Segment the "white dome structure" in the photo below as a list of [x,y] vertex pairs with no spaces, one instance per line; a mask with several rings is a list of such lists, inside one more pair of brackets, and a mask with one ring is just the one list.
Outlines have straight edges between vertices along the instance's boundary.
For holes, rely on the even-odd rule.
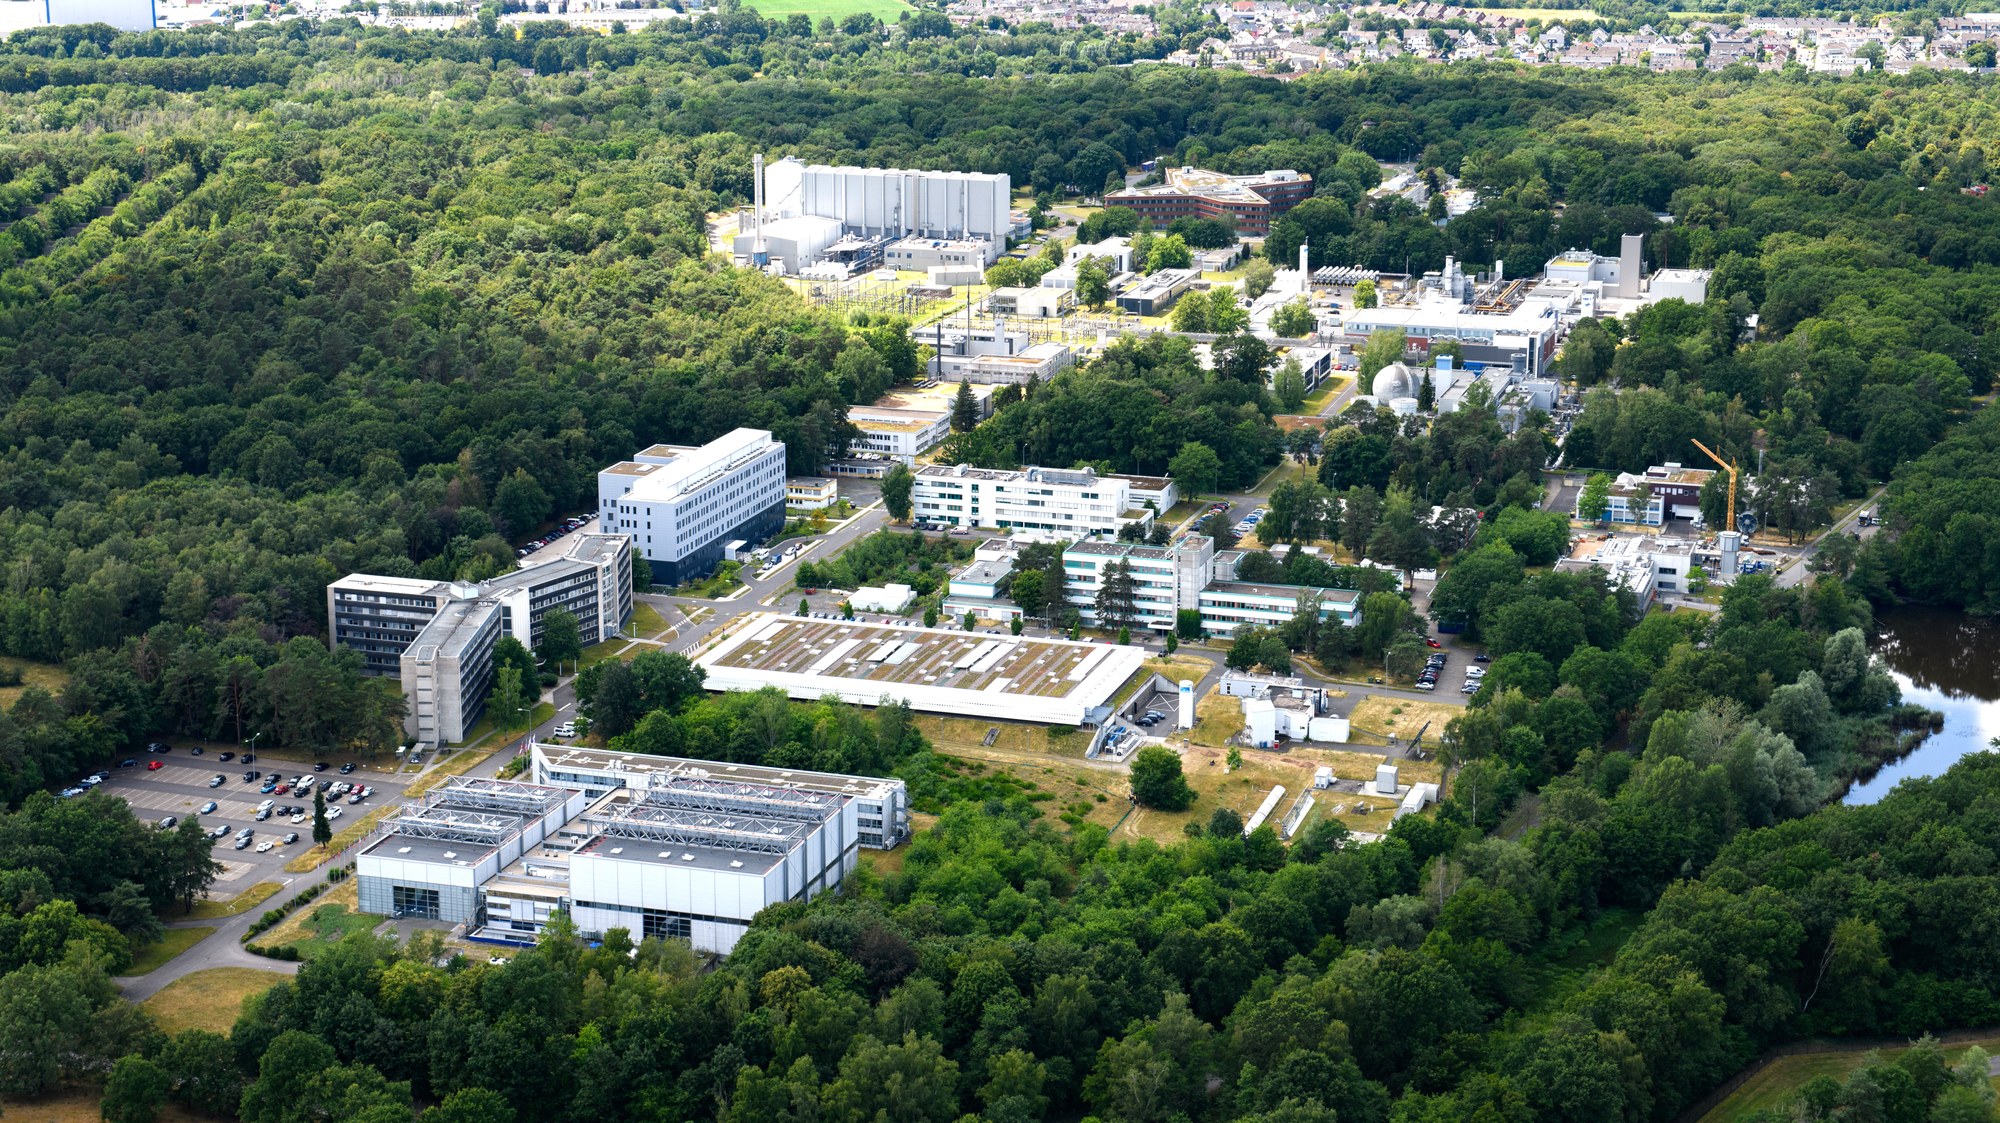
[[1384,367],[1375,375],[1372,385],[1372,396],[1379,402],[1387,402],[1396,398],[1417,396],[1420,374],[1403,362],[1394,362]]

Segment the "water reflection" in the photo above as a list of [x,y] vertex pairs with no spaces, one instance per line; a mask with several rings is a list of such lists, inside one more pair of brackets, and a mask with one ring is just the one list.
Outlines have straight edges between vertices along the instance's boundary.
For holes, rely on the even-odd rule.
[[1874,647],[1901,688],[1904,700],[1945,714],[1944,726],[1907,757],[1886,766],[1866,782],[1852,786],[1842,802],[1852,804],[1874,804],[1905,777],[1940,775],[1967,752],[1982,750],[2000,733],[2000,660],[1992,655],[2000,646],[2000,623],[1949,610],[1909,607],[1881,613]]

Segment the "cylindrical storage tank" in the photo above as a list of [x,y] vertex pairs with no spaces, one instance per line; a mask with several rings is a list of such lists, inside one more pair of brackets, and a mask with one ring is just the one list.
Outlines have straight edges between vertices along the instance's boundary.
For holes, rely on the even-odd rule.
[[1181,680],[1178,685],[1179,711],[1179,728],[1191,729],[1195,720],[1194,684],[1188,680]]
[[1399,397],[1391,399],[1388,403],[1393,413],[1398,416],[1413,416],[1418,410],[1418,400],[1413,397]]

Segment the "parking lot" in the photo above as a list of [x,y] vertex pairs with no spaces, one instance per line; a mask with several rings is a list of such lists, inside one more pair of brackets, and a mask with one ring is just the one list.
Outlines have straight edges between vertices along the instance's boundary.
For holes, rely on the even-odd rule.
[[[261,754],[255,764],[261,778],[254,783],[242,780],[249,767],[236,762],[219,763],[213,755],[194,758],[178,747],[166,755],[137,754],[135,767],[110,769],[100,790],[127,801],[140,821],[156,823],[168,815],[183,820],[193,815],[208,829],[227,825],[228,832],[213,842],[213,854],[225,869],[216,882],[219,897],[259,881],[282,876],[284,864],[311,846],[311,797],[281,796],[261,794],[262,777],[276,770],[286,777],[309,774],[310,766]],[[352,805],[344,797],[327,802],[329,817],[338,806],[343,814],[331,822],[336,834],[354,818],[399,799],[406,784],[372,768],[361,768],[345,778],[332,768],[316,775],[318,784],[344,779],[376,789],[362,804]],[[262,822],[255,821],[258,805],[268,797],[280,805],[303,806],[305,818],[299,825],[274,816]],[[250,847],[234,850],[234,833],[247,825],[255,831]],[[299,841],[260,853],[255,848],[265,841],[280,841],[290,832],[297,832]],[[213,800],[217,810],[201,815],[197,810]],[[217,773],[225,778],[219,787],[208,786]],[[148,763],[161,763],[159,771],[148,771]]]

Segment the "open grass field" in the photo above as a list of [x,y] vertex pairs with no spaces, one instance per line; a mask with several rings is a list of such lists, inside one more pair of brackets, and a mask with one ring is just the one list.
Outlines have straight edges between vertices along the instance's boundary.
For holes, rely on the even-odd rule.
[[[1906,1047],[1859,1044],[1775,1058],[1755,1073],[1725,1099],[1701,1118],[1700,1123],[1729,1123],[1749,1117],[1761,1110],[1778,1110],[1805,1083],[1823,1074],[1840,1080],[1862,1065],[1870,1052],[1878,1049],[1884,1058],[1892,1058],[1904,1051]],[[1991,1052],[2000,1050],[2000,1033],[1948,1035],[1944,1049],[1954,1061],[1968,1047],[1976,1044]]]
[[[1540,19],[1546,22],[1565,22],[1577,20],[1594,20],[1606,18],[1591,8],[1546,8],[1520,7],[1516,8],[1482,8],[1477,11],[1511,19],[1530,20]],[[1682,16],[1688,13],[1675,13]]]
[[[981,748],[998,750],[1004,753],[1028,753],[1081,758],[1088,744],[1088,735],[1080,731],[1057,737],[1050,737],[1050,727],[1034,724],[1001,722],[918,713],[913,722],[940,751]],[[1000,731],[991,746],[984,743],[988,730]]]
[[[101,1123],[101,1092],[94,1089],[77,1089],[30,1101],[23,1101],[10,1096],[4,1101],[5,1119],[15,1123]],[[168,1104],[155,1117],[157,1123],[201,1123],[205,1118],[176,1105]]]
[[134,976],[147,974],[165,964],[216,931],[215,927],[203,926],[167,929],[161,940],[137,950],[127,974]]
[[[170,1034],[193,1028],[227,1034],[235,1022],[245,999],[262,992],[289,976],[253,968],[225,967],[196,972],[176,980],[144,1003],[146,1010],[152,1014],[162,1030]],[[8,1104],[9,1119],[35,1117],[13,1115],[13,1104]]]
[[20,685],[0,688],[0,706],[12,707],[29,686],[38,686],[53,694],[59,693],[67,683],[67,674],[58,667],[11,657],[0,658],[0,666],[11,672],[18,671],[23,677]]
[[1371,694],[1358,702],[1350,715],[1354,732],[1366,733],[1385,740],[1390,733],[1406,741],[1429,722],[1426,740],[1442,734],[1446,723],[1463,712],[1463,707],[1442,702],[1408,700]]
[[280,882],[264,881],[252,885],[232,897],[223,899],[208,899],[197,901],[186,917],[192,919],[219,919],[240,915],[261,904],[282,889]]

